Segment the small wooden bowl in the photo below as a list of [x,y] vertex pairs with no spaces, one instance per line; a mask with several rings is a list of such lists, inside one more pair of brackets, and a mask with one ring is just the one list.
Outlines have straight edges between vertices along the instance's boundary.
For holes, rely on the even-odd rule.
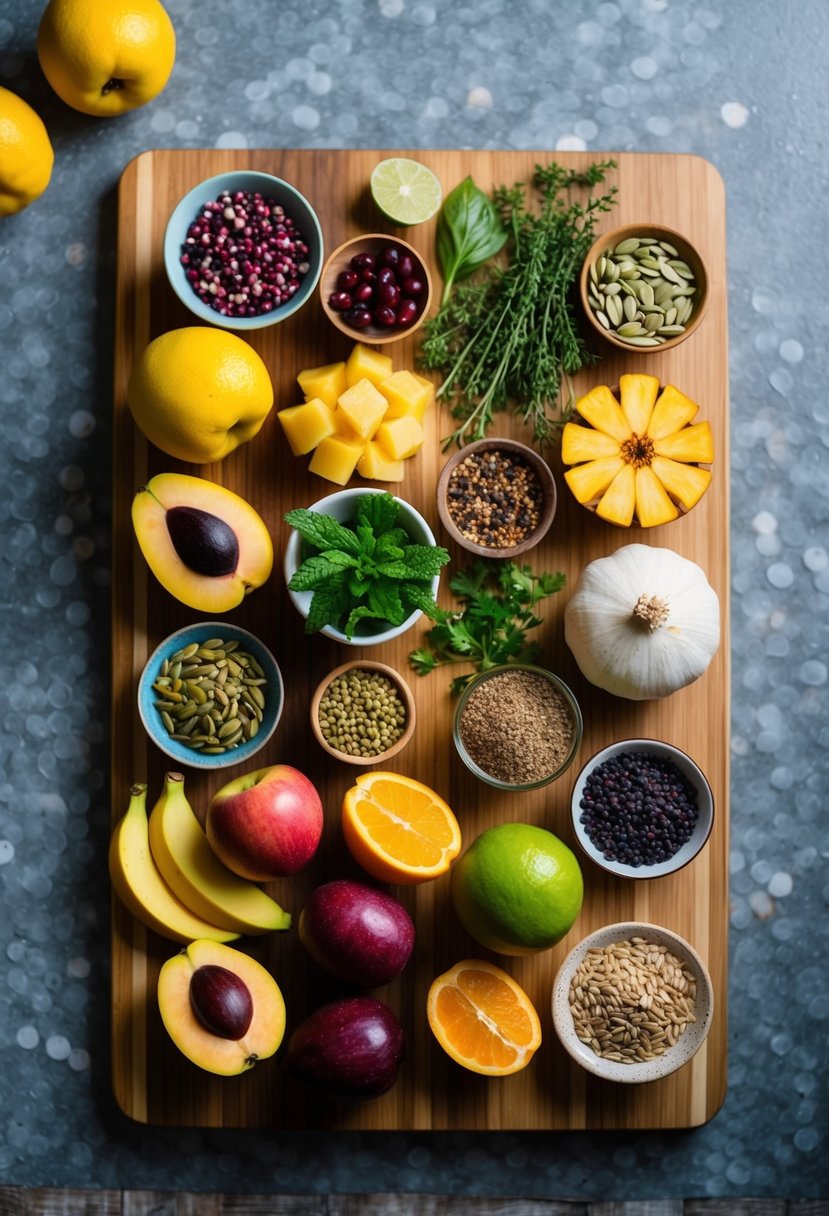
[[[405,747],[413,735],[416,719],[416,706],[410,689],[403,677],[391,666],[377,661],[358,659],[344,664],[331,671],[319,684],[312,699],[310,713],[312,731],[319,744],[328,754],[345,763],[361,766],[381,766]],[[319,706],[326,689],[335,678],[353,670],[374,671],[383,675],[394,684],[406,710],[406,727],[399,739],[387,750],[366,757],[350,755],[334,748],[324,739],[319,722]]]
[[[481,557],[497,559],[510,559],[525,553],[539,543],[550,528],[557,507],[557,490],[550,468],[540,455],[529,446],[507,438],[488,438],[468,444],[454,453],[447,461],[442,470],[437,485],[437,507],[439,516],[444,528],[452,540],[465,550]],[[479,544],[465,536],[452,518],[448,501],[448,491],[450,479],[457,465],[473,454],[501,451],[520,459],[535,473],[542,490],[541,517],[535,530],[516,545],[500,548]]]
[[[708,286],[709,277],[705,261],[696,248],[681,234],[667,227],[644,221],[623,226],[602,234],[593,243],[583,263],[579,283],[580,296],[583,309],[593,330],[609,344],[630,354],[646,356],[672,349],[688,338],[701,324],[707,308],[709,296]],[[605,253],[623,241],[633,237],[652,237],[669,242],[678,251],[680,259],[686,262],[694,274],[697,291],[691,316],[682,333],[669,337],[656,346],[640,346],[625,340],[603,326],[590,304],[588,296],[590,267]]]
[[[370,233],[353,238],[336,248],[325,262],[320,279],[320,298],[323,310],[333,325],[353,341],[381,345],[400,340],[414,333],[422,324],[430,308],[433,291],[431,277],[427,263],[414,247],[404,240],[381,233]],[[349,267],[351,257],[358,253],[367,252],[377,255],[389,247],[394,247],[411,257],[416,275],[422,279],[425,285],[425,291],[420,303],[420,310],[415,320],[404,328],[386,329],[373,325],[360,329],[352,327],[345,321],[343,313],[331,308],[328,297],[335,291],[338,274]]]

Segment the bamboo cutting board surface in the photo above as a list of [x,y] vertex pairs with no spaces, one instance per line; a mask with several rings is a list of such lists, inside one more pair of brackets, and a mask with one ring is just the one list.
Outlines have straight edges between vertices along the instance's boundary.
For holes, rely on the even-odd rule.
[[[642,358],[610,352],[576,379],[579,393],[598,383],[615,384],[624,371],[647,370],[696,399],[715,430],[716,459],[711,489],[688,516],[646,533],[607,526],[577,505],[563,484],[557,451],[549,458],[560,489],[557,515],[547,539],[528,556],[535,570],[564,571],[567,589],[543,604],[542,662],[569,682],[582,706],[586,731],[577,761],[560,780],[535,793],[501,794],[475,780],[453,752],[448,677],[442,670],[420,679],[408,670],[407,653],[421,641],[424,623],[389,645],[355,652],[319,636],[307,640],[281,575],[286,509],[307,505],[337,488],[307,473],[307,460],[289,454],[275,411],[301,400],[294,378],[300,369],[346,357],[351,344],[332,328],[316,299],[288,321],[247,336],[271,370],[277,403],[259,436],[215,466],[179,465],[147,443],[131,421],[125,391],[133,359],[155,335],[195,321],[174,296],[165,278],[161,247],[166,221],[180,197],[200,180],[227,169],[247,168],[269,172],[296,184],[318,210],[328,251],[351,235],[378,230],[378,215],[366,191],[370,170],[385,153],[373,151],[148,151],[126,166],[119,193],[114,412],[112,823],[125,811],[131,783],[147,780],[149,806],[161,790],[166,760],[145,737],[134,702],[138,676],[152,648],[172,630],[204,618],[168,596],[148,571],[133,535],[129,512],[133,493],[158,471],[194,472],[245,495],[263,516],[273,535],[276,558],[272,579],[230,615],[233,622],[252,630],[274,651],[286,682],[286,708],[276,734],[249,768],[286,762],[308,774],[321,792],[327,820],[320,852],[303,873],[267,888],[297,918],[310,890],[330,878],[362,876],[341,841],[338,810],[356,770],[325,755],[311,736],[307,712],[313,691],[324,674],[355,654],[387,661],[406,674],[417,701],[418,721],[413,740],[387,767],[420,778],[441,793],[458,815],[466,846],[486,827],[505,821],[538,823],[576,847],[569,825],[569,797],[579,768],[596,750],[619,738],[652,737],[676,744],[693,756],[709,778],[717,804],[714,830],[700,857],[676,875],[649,881],[615,880],[584,859],[585,901],[581,916],[567,937],[553,949],[520,960],[491,956],[466,935],[450,908],[447,877],[412,889],[396,889],[417,923],[417,950],[403,976],[377,994],[400,1015],[407,1035],[407,1057],[395,1087],[379,1100],[345,1107],[320,1100],[283,1075],[278,1056],[238,1078],[223,1079],[201,1072],[178,1053],[161,1025],[155,995],[157,970],[178,948],[145,929],[114,899],[112,913],[112,1064],[115,1096],[125,1112],[137,1121],[181,1126],[448,1130],[664,1128],[697,1126],[713,1116],[725,1096],[726,1072],[729,653],[728,580],[728,384],[724,191],[714,167],[692,156],[620,154],[615,174],[619,200],[601,226],[651,220],[686,233],[706,257],[711,278],[709,310],[698,331],[676,349]],[[656,922],[685,936],[706,960],[715,989],[715,1019],[706,1043],[691,1063],[669,1078],[641,1086],[602,1083],[572,1063],[556,1039],[549,1007],[553,977],[566,952],[589,931],[626,918]],[[704,678],[664,701],[637,704],[610,697],[583,681],[563,641],[562,609],[585,564],[635,540],[671,548],[701,564],[721,600],[724,642]],[[441,1052],[425,1020],[426,993],[433,977],[462,958],[478,956],[501,964],[528,990],[541,1016],[544,1042],[528,1068],[511,1077],[490,1080],[464,1071]],[[307,1013],[344,990],[309,959],[293,930],[240,943],[271,970],[282,988],[288,1011],[286,1038]],[[469,173],[482,188],[529,180],[536,161],[586,167],[588,154],[454,150],[407,153],[432,167],[447,193]],[[442,544],[434,497],[449,419],[436,408],[426,422],[427,441],[396,491],[426,515]],[[202,819],[213,791],[244,769],[208,777],[188,770],[187,796]],[[434,267],[434,220],[403,233]],[[414,366],[417,334],[388,346],[397,367]],[[504,413],[491,433],[529,437]],[[444,573],[441,603],[452,604]],[[465,557],[449,545],[455,569]]]

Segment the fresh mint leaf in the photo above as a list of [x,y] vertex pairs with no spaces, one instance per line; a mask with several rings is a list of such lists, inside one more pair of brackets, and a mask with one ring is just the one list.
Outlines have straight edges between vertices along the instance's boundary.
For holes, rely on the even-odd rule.
[[354,572],[349,576],[347,584],[349,591],[356,601],[359,601],[367,592],[371,584],[371,579],[358,572]]
[[411,608],[418,609],[432,619],[438,619],[440,611],[433,597],[425,586],[412,582],[402,582],[400,586],[401,597]]
[[402,602],[400,585],[392,580],[382,578],[373,581],[368,590],[368,606],[381,617],[387,619],[393,626],[402,623],[408,613]]
[[399,505],[391,494],[387,493],[380,494],[367,494],[360,497],[357,502],[356,521],[359,529],[359,524],[366,524],[374,537],[378,538],[393,528],[397,521],[399,514]]
[[362,559],[370,558],[374,555],[376,544],[376,540],[370,524],[365,521],[357,521],[355,530]]
[[333,561],[325,554],[311,556],[306,559],[293,575],[288,585],[290,590],[301,592],[314,590],[329,584],[343,585],[343,567]]
[[320,550],[336,549],[356,555],[359,551],[358,539],[354,532],[330,516],[303,508],[297,508],[285,514],[285,521],[305,539]]
[[409,577],[416,579],[430,579],[439,573],[441,569],[449,560],[449,553],[444,547],[413,544],[405,546],[402,560],[410,572]]
[[338,627],[343,614],[347,609],[349,601],[348,591],[344,582],[327,584],[315,590],[312,599],[305,625],[305,634],[314,634],[327,625]]
[[343,631],[350,640],[353,638],[357,625],[361,619],[387,620],[384,614],[376,612],[366,605],[361,605],[352,609],[348,617]]

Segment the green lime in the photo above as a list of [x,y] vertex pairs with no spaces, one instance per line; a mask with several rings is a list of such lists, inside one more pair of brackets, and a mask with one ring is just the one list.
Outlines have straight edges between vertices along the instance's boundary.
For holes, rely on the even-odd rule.
[[432,171],[419,162],[406,158],[396,157],[383,160],[377,164],[371,174],[370,183],[371,194],[380,211],[389,219],[400,225],[414,225],[425,221],[432,217],[440,206],[442,195],[440,183]]
[[577,859],[566,844],[550,832],[530,824],[508,823],[485,830],[472,844],[454,866],[451,882],[451,894],[456,911],[465,928],[479,943],[492,950],[509,955],[529,954],[549,948],[563,938],[573,925],[580,911],[583,897],[583,879]]

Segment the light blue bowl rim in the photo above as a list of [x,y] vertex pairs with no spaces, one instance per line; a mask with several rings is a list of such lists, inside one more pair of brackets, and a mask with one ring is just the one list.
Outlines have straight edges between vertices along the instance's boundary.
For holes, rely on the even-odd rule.
[[[246,761],[262,748],[272,736],[281,718],[284,706],[284,684],[280,668],[271,651],[258,637],[242,627],[225,621],[205,620],[185,626],[162,640],[149,657],[139,679],[137,697],[139,717],[153,744],[170,759],[181,765],[208,771],[226,768]],[[270,691],[260,730],[252,741],[222,755],[205,756],[167,737],[154,704],[155,696],[152,690],[152,681],[165,656],[195,640],[206,639],[216,637],[243,642],[263,665],[270,683],[275,683],[276,696]]]
[[[217,174],[198,183],[181,198],[170,216],[165,231],[163,246],[164,263],[168,280],[177,297],[195,316],[223,328],[241,330],[265,328],[294,314],[313,296],[321,275],[324,261],[324,242],[319,218],[309,201],[297,188],[285,180],[261,171],[239,169]],[[192,290],[178,259],[184,236],[195,215],[196,207],[216,198],[221,188],[258,189],[263,194],[268,190],[283,190],[296,200],[311,223],[318,247],[317,253],[309,234],[303,233],[310,249],[312,264],[299,289],[289,302],[270,312],[256,317],[234,318],[222,316],[202,303]]]

